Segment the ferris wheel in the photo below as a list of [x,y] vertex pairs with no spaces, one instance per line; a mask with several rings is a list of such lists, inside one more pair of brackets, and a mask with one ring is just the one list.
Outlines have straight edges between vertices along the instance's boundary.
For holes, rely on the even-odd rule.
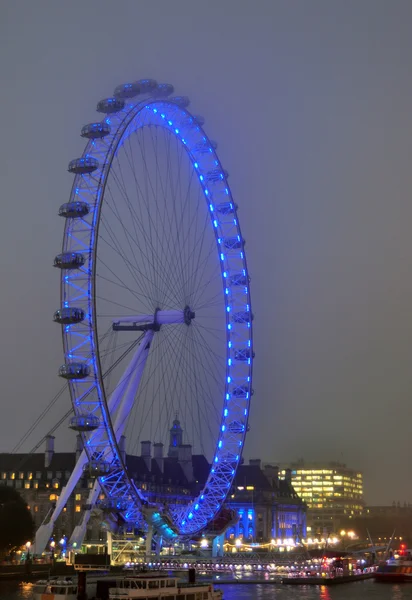
[[[70,200],[58,209],[65,222],[62,250],[53,263],[61,272],[61,305],[53,317],[62,328],[65,361],[58,374],[68,380],[74,413],[69,426],[82,435],[84,448],[67,486],[63,489],[52,518],[35,540],[41,547],[79,478],[86,474],[97,478],[89,500],[97,503],[101,489],[109,505],[117,509],[128,524],[150,526],[168,541],[193,536],[205,529],[221,508],[230,489],[240,460],[247,430],[251,395],[253,354],[250,282],[236,205],[232,197],[227,175],[217,155],[217,144],[205,134],[203,118],[188,111],[189,98],[175,95],[173,86],[146,79],[117,86],[112,97],[100,101],[96,108],[104,117],[83,127],[80,135],[88,141],[82,156],[70,162],[68,170],[74,177]],[[194,501],[168,506],[152,499],[146,488],[136,482],[126,464],[125,438],[129,454],[137,454],[137,444],[151,439],[159,449],[168,436],[170,425],[177,413],[184,430],[186,447],[206,456],[211,467],[207,479]]]

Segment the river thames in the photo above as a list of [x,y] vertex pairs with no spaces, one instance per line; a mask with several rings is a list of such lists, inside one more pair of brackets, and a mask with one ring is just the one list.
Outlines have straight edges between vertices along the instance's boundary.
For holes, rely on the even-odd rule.
[[[395,585],[389,584],[380,584],[371,580],[339,585],[334,587],[318,586],[284,586],[280,584],[269,585],[265,584],[228,584],[222,585],[224,600],[336,600],[410,600],[412,596],[412,584]],[[0,582],[0,600],[26,600],[32,597],[33,583]]]

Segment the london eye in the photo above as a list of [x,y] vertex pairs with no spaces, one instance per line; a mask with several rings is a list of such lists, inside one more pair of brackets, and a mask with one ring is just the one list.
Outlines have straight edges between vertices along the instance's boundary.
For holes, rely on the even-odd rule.
[[[64,360],[58,374],[68,382],[73,408],[70,428],[81,434],[84,448],[50,518],[36,533],[36,553],[47,544],[53,525],[82,475],[96,478],[88,503],[97,504],[102,491],[105,505],[115,508],[126,524],[150,531],[169,541],[188,539],[201,533],[222,509],[240,463],[247,430],[252,386],[253,343],[250,281],[237,207],[214,141],[206,135],[203,118],[189,111],[189,98],[175,95],[173,86],[146,79],[117,86],[112,96],[97,102],[98,119],[82,127],[81,136],[87,141],[82,155],[68,163],[73,182],[69,200],[61,205],[58,213],[64,221],[63,244],[53,263],[60,274],[61,303],[53,317],[62,330]],[[142,485],[136,482],[126,466],[125,452],[134,453],[138,444],[151,439],[160,452],[176,413],[184,426],[186,442],[183,446],[207,457],[210,468],[207,480],[188,502],[169,504],[153,502]],[[81,539],[84,532],[80,525],[72,540]]]

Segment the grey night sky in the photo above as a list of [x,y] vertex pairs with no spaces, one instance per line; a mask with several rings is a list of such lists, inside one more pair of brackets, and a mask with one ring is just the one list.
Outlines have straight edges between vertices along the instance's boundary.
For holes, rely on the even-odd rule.
[[[62,385],[55,373],[63,360],[59,327],[52,323],[52,314],[59,304],[59,279],[51,264],[62,243],[63,221],[56,216],[59,205],[68,199],[72,177],[66,172],[68,161],[83,152],[79,127],[96,118],[95,104],[121,82],[147,77],[174,83],[178,93],[190,95],[194,112],[205,115],[207,133],[219,142],[219,154],[231,177],[232,190],[239,205],[253,285],[256,362],[253,403],[245,457],[259,456],[266,460],[339,460],[364,471],[367,501],[374,504],[412,500],[411,446],[412,390],[412,75],[412,3],[408,0],[299,0],[125,1],[2,1],[0,25],[0,69],[1,129],[0,166],[2,205],[0,240],[2,334],[0,371],[1,389],[0,451],[9,452]],[[29,450],[69,407],[68,398],[51,412],[24,448]],[[57,449],[66,449],[72,440],[65,431],[56,439]]]

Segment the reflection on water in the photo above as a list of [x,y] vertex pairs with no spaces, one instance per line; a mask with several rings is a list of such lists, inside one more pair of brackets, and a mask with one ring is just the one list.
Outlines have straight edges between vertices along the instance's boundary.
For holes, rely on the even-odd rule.
[[[324,586],[301,586],[253,584],[230,584],[221,586],[224,596],[224,600],[349,600],[412,600],[412,584],[396,585],[376,584],[373,580],[353,583],[337,585],[332,587]],[[29,583],[5,582],[0,582],[0,600],[31,600],[33,584]]]

